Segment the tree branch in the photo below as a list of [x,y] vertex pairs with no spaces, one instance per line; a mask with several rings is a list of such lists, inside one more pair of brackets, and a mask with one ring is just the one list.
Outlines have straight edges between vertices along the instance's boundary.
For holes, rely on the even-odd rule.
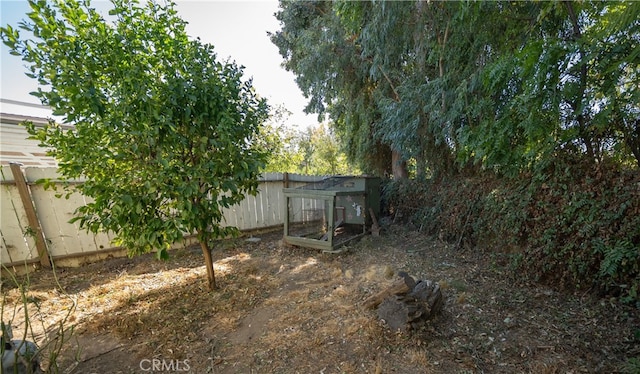
[[389,77],[384,70],[380,67],[380,70],[388,82],[394,94],[394,98],[396,102],[400,102],[401,100],[397,91],[394,86]]

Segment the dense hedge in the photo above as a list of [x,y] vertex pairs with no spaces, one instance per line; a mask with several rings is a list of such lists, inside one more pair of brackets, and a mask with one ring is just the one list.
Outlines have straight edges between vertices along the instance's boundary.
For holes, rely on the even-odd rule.
[[391,214],[400,215],[425,232],[457,245],[510,255],[512,259],[512,268],[528,278],[562,287],[595,290],[603,294],[618,297],[624,302],[640,304],[640,173],[636,170],[623,170],[615,165],[585,165],[575,160],[559,160],[545,169],[513,179],[490,175],[450,178],[445,180],[420,182],[409,180],[390,181],[385,184],[383,194],[387,211]]

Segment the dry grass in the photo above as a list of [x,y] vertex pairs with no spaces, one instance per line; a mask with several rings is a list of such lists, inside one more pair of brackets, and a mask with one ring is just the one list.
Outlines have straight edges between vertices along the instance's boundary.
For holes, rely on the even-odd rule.
[[[617,371],[632,357],[637,357],[638,310],[580,295],[568,295],[534,285],[518,284],[505,269],[494,267],[479,254],[468,251],[454,252],[448,245],[398,227],[390,227],[380,239],[368,237],[339,255],[322,254],[314,250],[280,246],[280,233],[264,234],[261,243],[247,243],[241,239],[225,243],[225,250],[215,250],[215,270],[221,289],[210,293],[205,286],[205,271],[198,248],[175,252],[169,262],[157,262],[149,256],[111,260],[75,269],[59,269],[60,292],[51,273],[43,270],[31,275],[28,307],[32,315],[46,322],[42,331],[35,331],[35,340],[44,341],[46,326],[53,326],[74,304],[73,322],[78,328],[78,343],[70,343],[62,363],[72,372],[139,372],[140,359],[188,360],[192,373],[311,373],[389,373],[520,372]],[[408,334],[389,331],[372,312],[360,307],[363,300],[392,283],[395,271],[405,270],[417,278],[440,281],[446,300],[443,314],[422,330]],[[5,320],[11,320],[15,331],[24,326],[20,316],[21,300],[17,289],[4,286]],[[84,353],[74,354],[78,344]],[[112,343],[104,347],[103,339]]]

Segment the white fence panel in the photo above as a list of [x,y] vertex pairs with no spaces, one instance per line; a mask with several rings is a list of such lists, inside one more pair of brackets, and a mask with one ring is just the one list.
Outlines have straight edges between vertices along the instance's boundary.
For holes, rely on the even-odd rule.
[[[43,177],[55,181],[59,176],[55,167],[28,167],[23,169],[29,188],[39,222],[41,226],[49,254],[53,260],[72,257],[90,256],[99,253],[116,249],[111,240],[112,236],[105,233],[93,234],[80,229],[78,223],[68,223],[77,208],[87,203],[87,198],[78,193],[72,193],[68,198],[55,196],[62,192],[44,188],[35,182]],[[0,246],[0,262],[5,265],[15,265],[26,261],[37,262],[38,256],[34,238],[25,233],[29,225],[21,200],[10,169],[3,166],[0,202],[2,208],[0,226],[1,241]],[[262,175],[257,196],[248,196],[238,205],[223,210],[224,216],[222,224],[236,227],[241,230],[250,230],[277,226],[284,224],[285,210],[285,200],[282,190],[286,176],[281,173],[268,173]],[[291,174],[288,178],[288,186],[293,188],[317,181],[322,177]],[[79,180],[72,183],[83,182]]]
[[0,263],[25,262],[23,261],[37,260],[38,256],[34,236],[28,233],[29,224],[21,198],[15,185],[10,185],[14,180],[11,170],[8,168],[2,168],[0,173],[3,184],[0,189],[0,233],[1,237],[0,248]]

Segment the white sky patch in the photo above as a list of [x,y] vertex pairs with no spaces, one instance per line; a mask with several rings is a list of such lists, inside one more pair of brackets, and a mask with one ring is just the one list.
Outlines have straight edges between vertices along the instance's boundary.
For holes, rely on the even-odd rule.
[[[274,15],[278,10],[278,1],[217,1],[177,1],[176,8],[180,17],[188,22],[187,33],[194,38],[198,37],[204,42],[214,45],[218,60],[232,59],[239,65],[245,66],[244,75],[245,81],[252,78],[255,91],[273,106],[283,105],[293,113],[286,123],[291,127],[304,128],[317,125],[317,115],[305,115],[303,110],[307,102],[295,82],[295,76],[281,67],[283,61],[276,46],[272,44],[267,33],[279,30],[280,26]],[[12,104],[7,101],[39,104],[39,100],[28,93],[37,90],[37,82],[24,74],[27,70],[20,57],[10,55],[8,47],[3,44],[0,47],[0,99],[0,111],[8,113],[36,116],[50,116],[50,110]],[[30,10],[26,1],[0,0],[0,23],[3,27],[9,24],[16,28],[18,22],[27,18],[26,13]],[[92,6],[99,10],[111,8],[108,1],[93,1]]]

